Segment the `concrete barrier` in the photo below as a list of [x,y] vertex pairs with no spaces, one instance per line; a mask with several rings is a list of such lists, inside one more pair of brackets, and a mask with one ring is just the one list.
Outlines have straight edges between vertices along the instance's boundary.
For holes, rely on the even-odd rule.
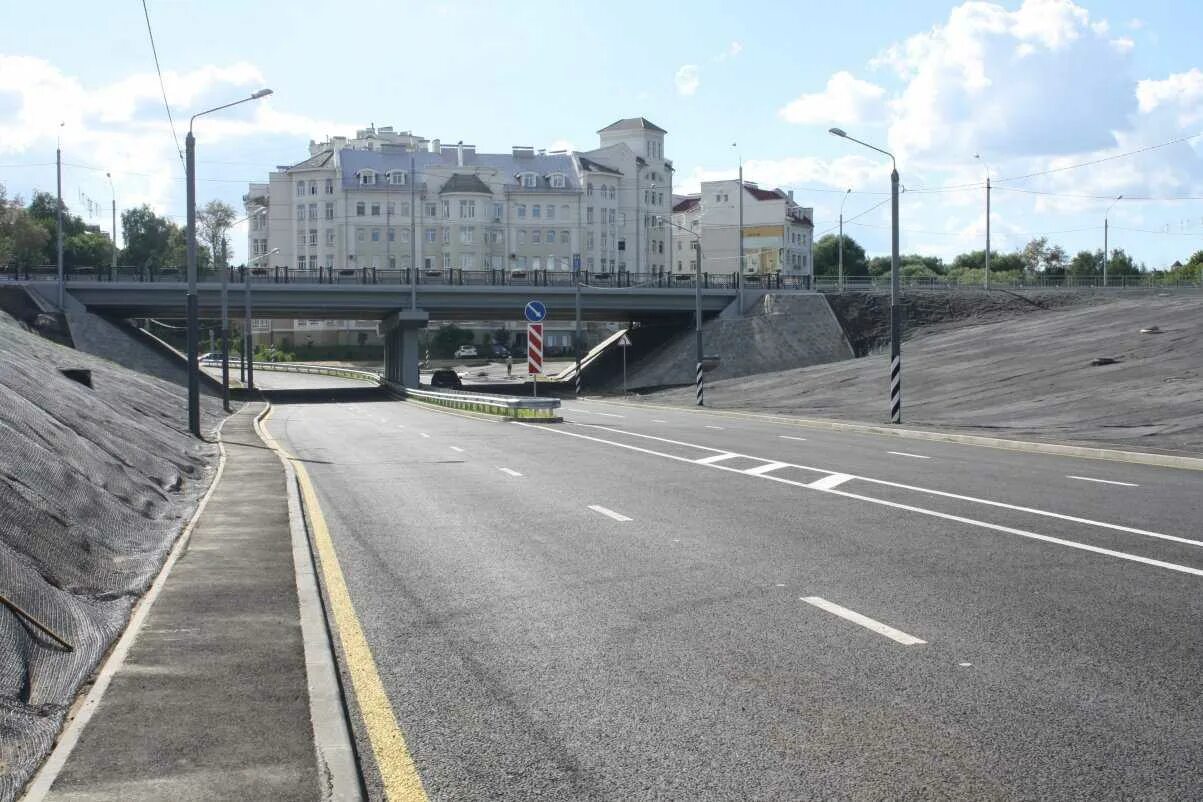
[[385,381],[384,386],[397,395],[407,400],[512,420],[553,423],[563,421],[558,412],[561,404],[559,398],[488,395],[457,391],[438,391],[407,388],[399,384]]

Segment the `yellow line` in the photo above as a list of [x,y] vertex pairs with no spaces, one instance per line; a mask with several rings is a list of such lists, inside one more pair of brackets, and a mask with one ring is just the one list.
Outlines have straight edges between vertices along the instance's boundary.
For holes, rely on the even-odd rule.
[[[343,649],[357,702],[381,776],[386,797],[397,802],[428,802],[428,798],[397,721],[352,602],[338,558],[313,485],[303,465],[272,440],[271,445],[285,455],[293,463],[320,562],[328,598]],[[267,433],[265,417],[262,430]]]

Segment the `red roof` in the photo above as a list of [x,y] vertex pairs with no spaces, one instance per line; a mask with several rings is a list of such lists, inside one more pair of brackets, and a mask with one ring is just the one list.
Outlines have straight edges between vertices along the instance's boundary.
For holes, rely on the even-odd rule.
[[764,190],[754,186],[749,185],[745,183],[745,189],[756,198],[759,200],[774,200],[787,197],[778,190]]
[[698,207],[700,201],[700,197],[687,197],[673,206],[672,212],[685,212],[690,211]]

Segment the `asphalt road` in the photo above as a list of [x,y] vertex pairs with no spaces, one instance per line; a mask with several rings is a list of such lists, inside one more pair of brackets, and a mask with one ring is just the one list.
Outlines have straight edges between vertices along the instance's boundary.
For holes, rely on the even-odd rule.
[[[589,402],[565,404],[565,424],[554,426],[486,422],[396,401],[281,405],[270,422],[273,433],[304,461],[320,498],[355,608],[400,727],[430,799],[1203,799],[1203,593],[1202,473],[813,429],[739,416]],[[365,742],[370,788],[382,789]]]

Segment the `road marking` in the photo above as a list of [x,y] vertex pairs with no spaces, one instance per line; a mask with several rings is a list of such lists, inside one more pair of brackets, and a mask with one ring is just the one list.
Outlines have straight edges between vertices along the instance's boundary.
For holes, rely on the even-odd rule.
[[706,425],[705,428],[709,429],[720,430],[724,429],[724,427],[712,425]]
[[655,423],[665,424],[669,422],[668,421],[660,419],[653,419],[652,422]]
[[737,454],[726,452],[721,453],[698,459],[692,461],[702,465],[707,465],[738,456]]
[[458,453],[463,453],[465,449],[458,447],[454,446],[450,446],[451,450],[452,450]]
[[426,433],[420,433],[421,438],[426,438],[428,439],[432,436]]
[[513,470],[506,467],[498,467],[498,470],[509,475],[513,477],[522,477],[523,474]]
[[851,475],[839,473],[833,473],[827,476],[811,482],[804,486],[814,489],[826,491],[831,490],[848,481],[857,478]]
[[[1203,548],[1203,541],[1186,538],[1044,510],[934,489],[858,475],[851,475],[853,478],[870,483],[906,490],[1043,516],[1118,531],[1195,546]],[[596,425],[590,428],[602,431],[720,453],[733,453],[739,457],[760,460],[761,458],[736,452],[723,452],[719,449],[667,438]],[[837,473],[828,469],[802,465],[794,463],[790,467],[824,474]],[[601,439],[598,441],[629,448],[636,448]],[[683,457],[679,461],[690,462],[695,460]],[[661,452],[648,451],[654,454],[665,457]],[[722,466],[714,466],[727,470],[736,470]],[[770,476],[766,478],[782,481],[777,477]],[[559,433],[566,434],[572,433],[555,430]],[[794,483],[801,486],[805,483]]]
[[793,436],[783,435],[778,435],[779,439],[783,439],[795,441],[806,441],[807,438]]
[[925,641],[863,615],[817,596],[803,597],[801,600],[811,605],[845,619],[884,636],[904,645],[912,645],[925,644]]
[[626,416],[618,414],[603,412],[596,411],[587,409],[582,409],[578,410],[586,414],[589,414],[614,418],[623,418]]
[[750,475],[757,476],[776,470],[780,468],[789,467],[789,463],[779,462],[769,462],[763,465],[744,470],[743,473]]
[[[979,520],[834,489],[825,489],[831,494],[1000,532],[1196,576],[1203,576],[1203,569],[1153,559],[1125,552],[1109,549]],[[825,473],[829,475],[846,475],[853,479],[1006,508],[1179,542],[1203,547],[1203,542],[1096,521],[971,497],[848,474],[837,474],[821,469],[798,465],[790,465],[795,468]],[[589,435],[518,421],[514,421],[515,425],[550,433],[586,440],[684,463],[697,464],[693,459]],[[807,483],[767,474],[757,478],[803,488],[822,490]],[[599,426],[590,428],[672,443],[679,442],[653,436],[607,429]],[[746,475],[739,469],[717,464],[710,464],[705,467]],[[708,447],[684,443],[679,444],[706,450],[715,450]]]
[[632,518],[626,516],[599,505],[589,505],[588,509],[592,510],[620,522],[632,521]]
[[1138,487],[1141,485],[1134,483],[1111,480],[1100,479],[1088,477],[1072,475],[1067,475],[1067,478],[1091,482],[1131,487]]
[[294,466],[320,561],[329,603],[343,649],[355,696],[380,774],[385,796],[389,799],[410,802],[428,802],[428,798],[401,731],[353,605],[337,555],[314,488],[302,463],[294,459]]
[[893,451],[887,451],[889,454],[919,459],[931,459],[931,457],[927,456],[909,453],[905,452]]

